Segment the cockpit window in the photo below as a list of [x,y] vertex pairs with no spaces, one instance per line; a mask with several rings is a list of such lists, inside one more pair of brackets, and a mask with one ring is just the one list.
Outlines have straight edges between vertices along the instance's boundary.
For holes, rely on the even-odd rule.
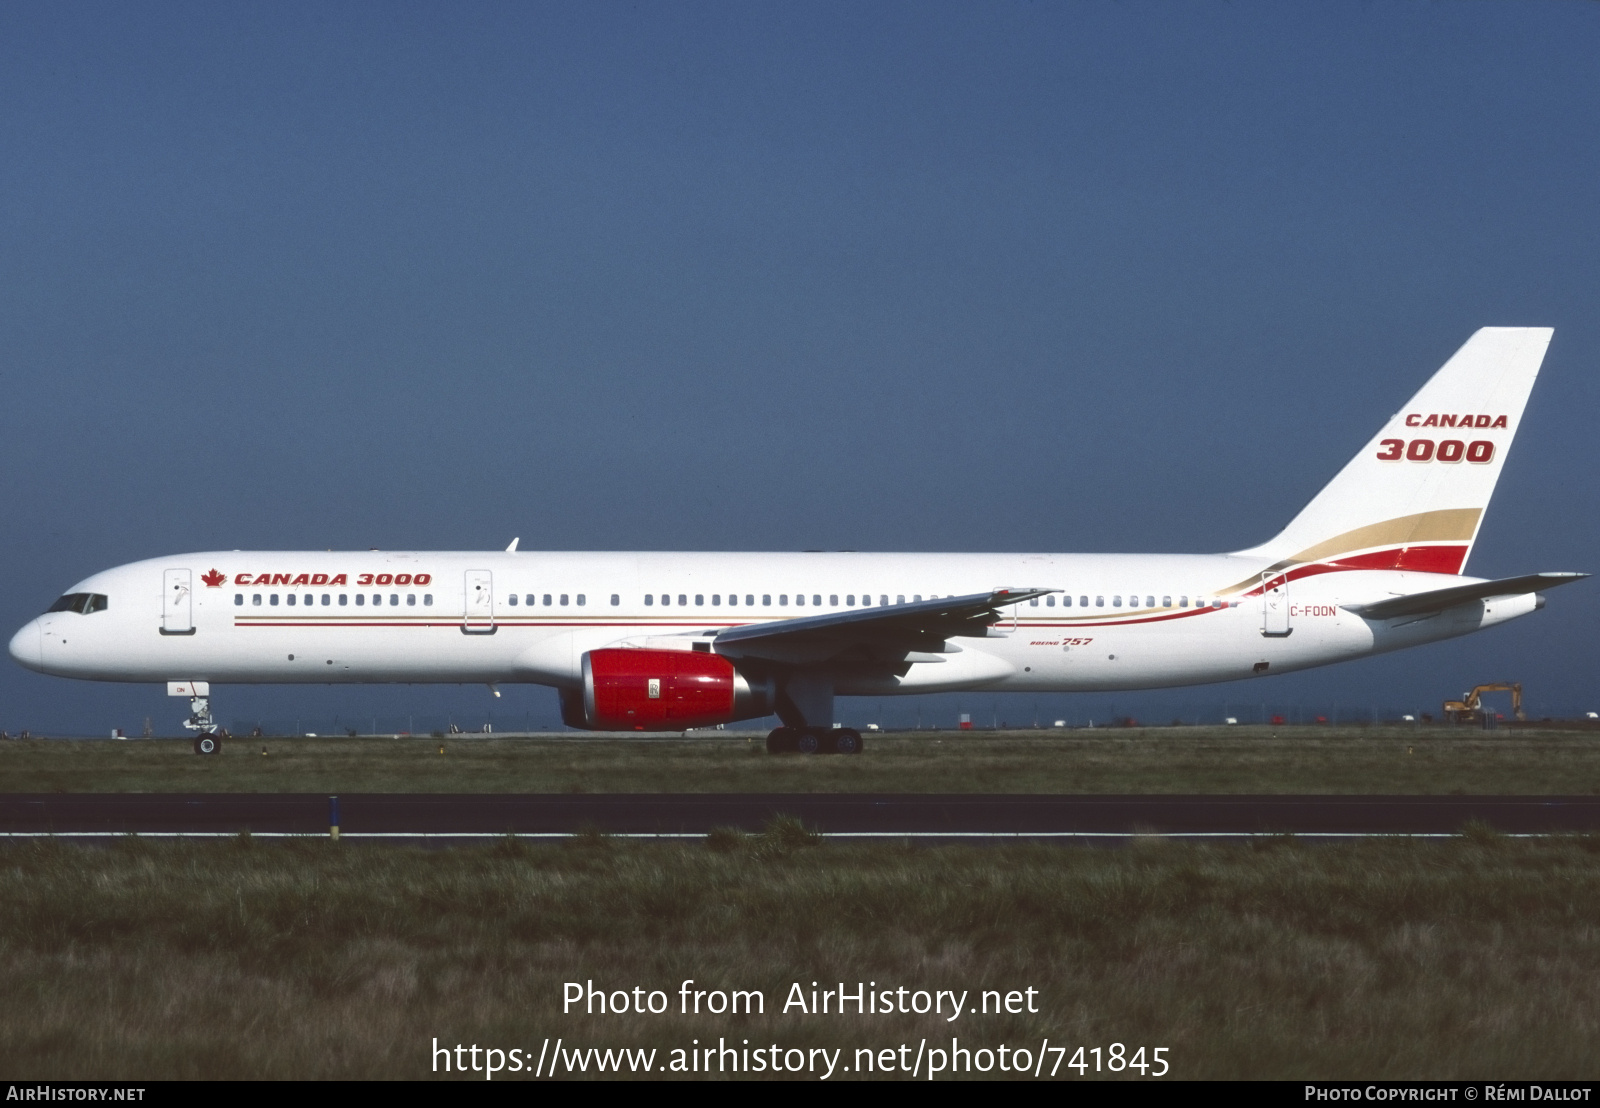
[[48,608],[47,612],[71,611],[81,614],[86,614],[106,610],[108,606],[108,598],[105,594],[82,593],[71,593],[61,597]]

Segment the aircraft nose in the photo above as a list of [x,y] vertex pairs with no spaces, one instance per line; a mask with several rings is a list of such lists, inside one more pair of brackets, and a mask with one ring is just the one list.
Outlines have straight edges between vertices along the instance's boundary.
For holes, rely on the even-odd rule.
[[37,619],[25,625],[10,640],[9,651],[13,659],[26,668],[36,671],[42,671],[42,632]]

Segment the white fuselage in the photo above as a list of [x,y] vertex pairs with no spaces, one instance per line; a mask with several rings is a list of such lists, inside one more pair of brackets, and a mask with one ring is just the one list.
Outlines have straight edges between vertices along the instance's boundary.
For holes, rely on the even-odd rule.
[[128,564],[86,578],[72,592],[106,597],[100,611],[52,611],[27,624],[11,641],[11,655],[30,669],[61,676],[107,681],[255,683],[532,683],[569,688],[581,685],[583,653],[613,644],[657,646],[733,626],[975,593],[1002,587],[1058,589],[1059,593],[1009,608],[987,636],[954,638],[948,653],[912,656],[902,675],[838,675],[834,688],[839,695],[880,695],[974,689],[1033,692],[1140,689],[1217,682],[1303,669],[1461,635],[1535,610],[1535,594],[1467,603],[1424,618],[1368,621],[1340,607],[1477,580],[1443,574],[1353,569],[1308,575],[1268,601],[1257,585],[1268,559],[1241,555],[1076,555],[792,553],[282,552],[203,552]]

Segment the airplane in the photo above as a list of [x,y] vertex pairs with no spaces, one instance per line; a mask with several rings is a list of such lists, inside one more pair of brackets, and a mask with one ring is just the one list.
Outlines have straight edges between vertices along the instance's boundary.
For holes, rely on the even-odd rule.
[[1527,615],[1545,605],[1541,591],[1589,576],[1565,571],[1486,580],[1462,574],[1553,333],[1549,328],[1488,327],[1477,332],[1278,535],[1254,547],[1223,554],[1073,554],[538,552],[439,552],[214,551],[150,559],[100,572],[76,584],[10,640],[11,657],[39,673],[98,681],[167,682],[169,695],[189,696],[196,752],[216,753],[222,736],[210,713],[210,684],[375,683],[534,683],[558,689],[563,721],[574,728],[611,731],[678,731],[776,715],[780,724],[766,739],[770,753],[860,753],[862,735],[834,724],[834,698],[968,691],[1037,693],[1150,689],[1249,679],[1310,668],[1457,637]]

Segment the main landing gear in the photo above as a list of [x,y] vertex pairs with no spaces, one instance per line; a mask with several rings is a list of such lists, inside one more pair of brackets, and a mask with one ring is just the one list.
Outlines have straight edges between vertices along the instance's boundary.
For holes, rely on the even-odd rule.
[[805,754],[860,754],[864,747],[864,742],[859,732],[849,728],[797,728],[781,726],[770,733],[766,742],[768,754],[798,753]]

